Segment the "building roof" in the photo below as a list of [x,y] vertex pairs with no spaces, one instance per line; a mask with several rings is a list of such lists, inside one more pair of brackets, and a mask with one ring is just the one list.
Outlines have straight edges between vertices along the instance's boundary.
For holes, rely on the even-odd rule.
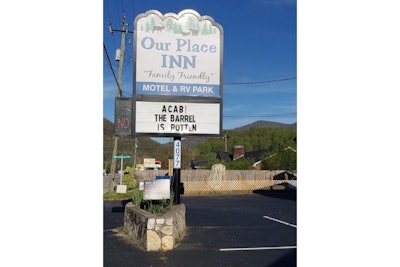
[[257,167],[255,166],[261,163],[261,162],[266,160],[277,155],[281,152],[283,151],[290,150],[296,153],[297,153],[297,151],[291,147],[289,146],[287,147],[281,151],[278,152],[265,158],[259,160],[253,164],[253,167]]
[[255,159],[253,160],[258,161],[263,158],[263,157],[268,150],[260,150],[256,151],[247,152],[244,154],[244,158],[251,159]]
[[228,161],[232,161],[232,153],[224,152],[217,152],[217,158],[221,159],[219,160]]
[[200,169],[204,168],[204,167],[208,162],[209,164],[209,160],[192,160],[191,163],[191,167],[194,169]]

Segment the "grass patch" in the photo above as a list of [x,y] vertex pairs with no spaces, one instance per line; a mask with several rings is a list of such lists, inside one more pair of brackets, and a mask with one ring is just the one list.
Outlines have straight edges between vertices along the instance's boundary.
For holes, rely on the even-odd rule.
[[146,200],[142,202],[142,206],[140,208],[150,213],[160,216],[165,213],[169,211],[172,207],[173,205],[172,201],[168,200]]
[[103,195],[103,200],[121,200],[132,199],[133,190],[130,190],[125,193],[108,192]]

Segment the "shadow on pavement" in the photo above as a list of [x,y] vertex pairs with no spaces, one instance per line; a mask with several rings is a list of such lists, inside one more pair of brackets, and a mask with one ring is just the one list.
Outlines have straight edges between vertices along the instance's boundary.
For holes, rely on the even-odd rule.
[[268,197],[277,198],[287,200],[297,201],[297,190],[253,190],[253,193]]
[[119,207],[114,207],[110,210],[114,213],[124,213],[125,207],[126,204],[132,201],[129,199],[126,200],[122,200],[121,202],[121,206]]
[[297,256],[297,250],[295,249],[293,250],[292,250],[287,254],[283,256],[274,262],[265,266],[266,267],[293,267],[297,266],[296,260]]

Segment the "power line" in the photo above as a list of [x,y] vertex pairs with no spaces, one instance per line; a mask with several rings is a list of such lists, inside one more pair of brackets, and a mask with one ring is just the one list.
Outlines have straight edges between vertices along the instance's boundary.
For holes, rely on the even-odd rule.
[[106,8],[109,20],[109,24],[111,24],[111,17],[109,8],[108,3],[109,2],[105,1],[106,5]]
[[297,116],[297,113],[278,113],[276,114],[270,114],[252,115],[225,115],[222,117],[227,118],[245,118],[264,117],[262,118],[269,117],[282,117]]
[[[258,81],[236,82],[223,82],[223,85],[229,86],[232,85],[248,85],[263,84],[281,82],[293,80],[298,79],[296,78],[298,77],[294,76],[293,77],[283,78],[274,79],[270,80]],[[116,3],[116,7],[115,5],[117,16],[119,17],[121,10],[124,17],[125,15],[125,9],[130,7],[125,5],[124,1],[120,2],[122,3]],[[110,32],[121,31],[112,29],[111,15],[108,3],[106,0],[106,5],[108,17],[109,17],[110,25]],[[126,63],[128,64],[124,66],[125,73],[132,74],[131,67],[130,63],[131,64],[132,63],[129,59]],[[131,95],[132,93],[131,94],[132,89],[127,90],[129,91],[123,91],[126,95]],[[128,80],[133,80],[133,77],[130,75],[128,75]],[[132,15],[134,11],[134,5],[132,2]],[[112,37],[114,41],[114,46],[116,46],[115,43],[115,39],[113,33]],[[130,53],[126,53],[127,58],[131,57]],[[133,33],[133,31],[129,31],[126,29],[127,33]],[[129,85],[132,85],[132,82],[127,81]],[[122,87],[121,89],[120,87],[121,91],[122,92]]]
[[298,77],[291,77],[289,78],[284,78],[272,80],[263,81],[247,82],[227,82],[223,84],[226,85],[241,85],[258,84],[263,84],[267,83],[280,82],[284,81],[293,80],[297,78]]
[[[279,82],[296,79],[298,77],[293,77],[289,78],[285,78],[272,80],[263,81],[247,82],[234,82],[222,83],[225,85],[235,85],[262,84],[275,82]],[[115,73],[111,62],[105,45],[103,41],[104,52],[105,51],[107,57],[108,63],[113,74],[113,75],[118,87],[119,87]],[[125,93],[125,95],[130,95],[128,92],[119,88],[120,91]],[[269,115],[261,115],[257,116],[251,116],[254,117],[260,117],[271,116]],[[226,116],[229,117],[239,117],[237,116]],[[241,117],[250,117],[248,116],[238,116]],[[121,31],[119,30],[111,30],[114,31]],[[129,31],[127,32],[131,33],[133,32]],[[273,116],[277,116],[279,115],[275,115]],[[287,115],[283,115],[281,116],[285,116]]]
[[121,92],[121,96],[131,96],[132,94],[133,93],[128,93],[127,91],[122,89],[119,84],[110,59],[109,55],[107,51],[107,49],[103,41],[103,45],[105,53],[107,58],[108,64],[111,70],[116,83],[118,88],[120,89],[119,91]]
[[[112,24],[111,14],[110,11],[108,3],[108,1],[105,1],[106,5],[107,12],[109,20],[109,29],[111,28]],[[111,32],[112,36],[112,38],[114,45],[114,50],[115,50],[117,46],[116,45],[116,41],[114,36]]]
[[111,63],[107,50],[105,45],[103,41],[103,45],[106,56],[108,61],[108,65],[109,65],[113,75],[116,83],[118,87],[119,91],[122,91],[119,84],[117,80],[117,78],[115,74],[114,70]]

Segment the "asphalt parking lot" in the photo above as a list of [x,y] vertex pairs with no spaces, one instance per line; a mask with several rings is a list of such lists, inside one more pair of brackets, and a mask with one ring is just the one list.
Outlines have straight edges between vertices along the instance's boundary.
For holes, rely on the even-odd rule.
[[177,247],[172,250],[163,252],[148,252],[141,249],[133,242],[118,233],[116,229],[123,226],[124,201],[104,201],[104,249],[103,254],[105,267],[133,266],[232,266],[260,266],[285,267],[296,266],[296,190],[284,191],[262,191],[250,194],[225,195],[188,196],[182,195],[182,202],[186,208],[186,221],[187,227],[186,234]]

